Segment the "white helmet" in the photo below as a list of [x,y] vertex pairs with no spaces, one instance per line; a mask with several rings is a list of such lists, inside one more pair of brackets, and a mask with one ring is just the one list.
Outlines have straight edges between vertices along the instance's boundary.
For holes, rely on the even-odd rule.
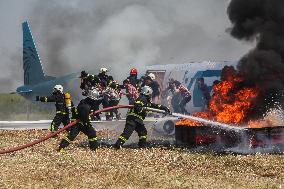
[[55,85],[53,89],[54,93],[56,91],[60,91],[58,92],[63,93],[63,86],[61,85]]
[[106,73],[108,71],[107,68],[100,68],[100,72],[102,73],[105,72]]
[[151,87],[147,86],[143,86],[145,87],[142,87],[141,91],[141,95],[142,94],[146,96],[148,96],[152,95],[153,91]]
[[155,74],[151,73],[149,73],[148,76],[153,80],[155,80]]

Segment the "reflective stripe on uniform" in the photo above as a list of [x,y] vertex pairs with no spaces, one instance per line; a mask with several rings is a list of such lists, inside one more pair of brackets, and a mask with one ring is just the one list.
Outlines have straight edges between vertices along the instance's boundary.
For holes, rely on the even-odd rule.
[[47,97],[44,97],[44,102],[47,102],[48,98],[47,100]]
[[97,141],[97,137],[93,137],[95,138],[90,138],[89,141]]
[[144,103],[141,101],[137,101],[134,103],[139,104],[141,104],[143,107]]
[[124,137],[123,136],[119,136],[119,139],[123,140],[125,142],[128,140]]
[[136,117],[142,120],[143,120],[143,117],[135,113],[131,112],[132,113],[128,113],[128,115],[131,115]]
[[52,122],[50,130],[53,131],[56,129],[54,128],[55,126],[54,122]]
[[147,139],[147,135],[143,136],[140,136],[139,139]]
[[57,113],[60,114],[64,114],[62,115],[68,114],[66,112],[58,111],[56,111],[56,115]]
[[69,143],[71,143],[71,142],[68,137],[65,137],[64,140],[65,140]]

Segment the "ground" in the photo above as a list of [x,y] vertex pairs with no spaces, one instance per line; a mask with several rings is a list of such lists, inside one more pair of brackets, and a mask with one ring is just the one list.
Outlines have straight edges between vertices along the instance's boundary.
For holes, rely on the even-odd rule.
[[[146,149],[136,149],[128,148],[120,150],[115,150],[108,147],[101,147],[95,152],[88,150],[85,136],[81,135],[72,145],[66,149],[66,154],[60,154],[55,150],[59,141],[54,138],[38,145],[15,153],[0,155],[0,188],[113,188],[224,188],[284,188],[284,160],[283,155],[274,155],[262,154],[245,156],[239,155],[194,154],[178,148],[158,147]],[[0,131],[0,148],[4,148],[10,146],[16,146],[38,138],[47,134],[47,131]],[[105,133],[99,133],[100,136],[105,135]]]

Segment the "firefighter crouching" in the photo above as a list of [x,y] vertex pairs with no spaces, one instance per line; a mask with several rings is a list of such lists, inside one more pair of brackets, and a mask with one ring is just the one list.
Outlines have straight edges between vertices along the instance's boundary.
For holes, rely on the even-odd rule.
[[77,107],[78,108],[73,107],[72,110],[72,121],[73,121],[79,118],[80,122],[73,126],[69,132],[67,137],[64,138],[59,145],[58,151],[60,152],[64,152],[64,148],[65,148],[69,145],[71,141],[73,141],[80,132],[80,131],[84,133],[88,138],[89,142],[89,146],[91,150],[96,150],[98,146],[97,138],[95,129],[92,126],[90,121],[90,117],[89,115],[91,111],[90,106],[82,101],[81,101]]
[[69,113],[70,113],[71,106],[73,105],[71,99],[71,95],[68,93],[63,94],[63,86],[59,85],[55,85],[53,89],[52,95],[48,96],[36,96],[36,101],[47,102],[55,102],[56,112],[56,114],[52,121],[50,130],[53,131],[57,131],[61,123],[63,123],[63,125],[66,125],[70,123]]
[[147,137],[147,131],[144,125],[143,120],[145,119],[147,112],[147,107],[152,108],[164,110],[166,114],[170,114],[171,113],[169,109],[165,106],[157,104],[152,103],[151,100],[152,90],[149,86],[145,86],[141,89],[141,93],[140,96],[136,99],[134,103],[134,107],[131,109],[129,109],[124,130],[123,132],[118,139],[114,146],[114,148],[119,149],[121,148],[123,144],[127,141],[133,132],[134,131],[138,132],[139,139],[138,146],[141,147],[146,147],[147,145],[146,141]]

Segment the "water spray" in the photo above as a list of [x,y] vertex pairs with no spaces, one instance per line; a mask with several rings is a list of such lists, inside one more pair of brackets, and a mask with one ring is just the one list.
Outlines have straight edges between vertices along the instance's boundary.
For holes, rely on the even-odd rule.
[[[209,125],[222,128],[222,129],[229,130],[233,130],[238,131],[243,130],[243,128],[233,125],[231,125],[214,121],[198,117],[194,116],[181,114],[177,113],[172,113],[171,115],[175,117],[184,118],[199,122]],[[148,112],[149,111],[165,114],[166,112],[164,110],[160,110],[152,108],[146,108]]]

